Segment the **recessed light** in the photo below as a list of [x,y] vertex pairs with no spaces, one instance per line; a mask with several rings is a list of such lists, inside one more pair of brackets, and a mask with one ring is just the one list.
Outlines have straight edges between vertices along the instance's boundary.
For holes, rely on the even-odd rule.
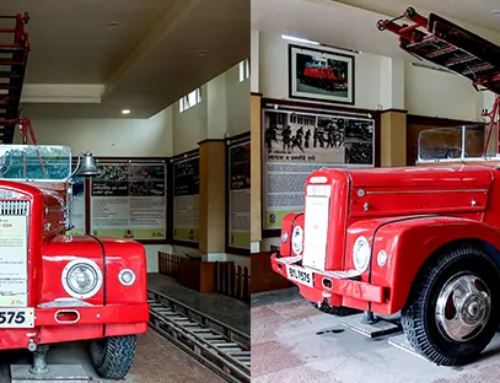
[[320,43],[313,41],[297,37],[286,35],[281,35],[282,38],[288,40],[300,43],[302,43],[314,45],[320,45]]
[[496,10],[492,10],[491,13],[492,15],[496,16],[500,16],[500,9],[494,9]]
[[211,52],[207,49],[202,49],[197,51],[198,56],[203,57],[209,54]]
[[125,109],[120,112],[123,114],[129,114],[132,112],[128,109]]

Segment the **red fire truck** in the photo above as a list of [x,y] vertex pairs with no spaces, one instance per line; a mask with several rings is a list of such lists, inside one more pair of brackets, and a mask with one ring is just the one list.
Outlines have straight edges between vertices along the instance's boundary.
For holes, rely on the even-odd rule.
[[341,68],[329,65],[327,59],[319,58],[313,60],[305,65],[304,72],[300,80],[306,84],[319,87],[330,90],[345,90],[347,87],[347,81],[342,72]]
[[[72,169],[72,157],[70,149],[64,146],[38,146],[29,120],[19,118],[19,105],[29,49],[28,36],[24,29],[28,15],[0,16],[2,21],[15,19],[15,28],[0,28],[3,36],[13,36],[12,42],[0,43],[0,65],[9,69],[0,71],[0,78],[5,79],[0,87],[5,91],[0,98],[0,340],[0,350],[27,349],[34,354],[33,374],[47,376],[46,356],[49,345],[64,342],[90,340],[91,359],[98,373],[104,378],[121,379],[127,374],[132,364],[136,347],[136,336],[147,331],[149,312],[147,301],[145,250],[141,244],[129,240],[97,237],[92,235],[79,236],[65,235],[71,227],[72,181],[74,176],[88,177],[100,174],[90,153],[79,155],[76,169]],[[15,129],[21,129],[23,145],[11,145]],[[28,135],[32,136],[33,145],[28,145]]]
[[[365,319],[372,320],[373,314],[390,315],[401,312],[401,324],[409,344],[424,357],[440,365],[462,365],[475,360],[489,343],[497,330],[500,318],[500,223],[500,143],[499,97],[490,114],[489,129],[485,125],[423,131],[419,139],[419,156],[416,167],[365,169],[321,169],[309,175],[305,187],[305,212],[285,216],[282,226],[280,251],[270,259],[273,270],[299,286],[301,295],[323,312],[344,315],[360,310],[365,312]],[[401,47],[415,56],[425,59],[471,79],[476,87],[484,87],[496,93],[500,90],[500,48],[436,15],[425,18],[410,8],[402,15],[416,23],[410,26],[397,24],[396,19],[378,22],[379,29],[389,30],[400,36]]]
[[[149,318],[147,298],[145,251],[141,244],[128,240],[91,236],[71,236],[64,234],[71,228],[72,176],[93,176],[98,173],[89,154],[80,157],[81,165],[73,172],[70,148],[62,146],[0,145],[0,350],[27,348],[43,360],[49,344],[72,341],[91,340],[91,357],[98,373],[105,378],[123,378],[131,367],[136,346],[136,335],[146,332]],[[39,374],[46,369],[35,359]]]

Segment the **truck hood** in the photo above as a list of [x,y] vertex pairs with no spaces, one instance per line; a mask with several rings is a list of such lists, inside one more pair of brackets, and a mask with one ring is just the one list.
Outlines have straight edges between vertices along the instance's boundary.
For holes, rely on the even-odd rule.
[[487,206],[489,189],[494,179],[494,170],[489,167],[466,165],[444,167],[422,167],[334,170],[334,172],[344,172],[344,177],[348,177],[350,185],[349,210],[349,217],[356,219],[392,216],[434,214],[460,216],[476,220],[482,220],[482,215]]
[[489,188],[494,178],[494,174],[492,169],[488,167],[465,165],[441,167],[416,167],[394,168],[359,169],[347,170],[351,182],[351,186],[355,188],[398,188],[402,186],[409,188],[435,188],[468,189]]

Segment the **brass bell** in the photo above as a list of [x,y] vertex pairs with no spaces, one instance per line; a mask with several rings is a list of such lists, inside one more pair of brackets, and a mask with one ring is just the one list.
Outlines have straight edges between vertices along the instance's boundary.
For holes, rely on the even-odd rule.
[[98,176],[102,173],[97,167],[95,158],[93,156],[91,152],[87,152],[81,156],[81,164],[75,173],[75,176],[80,177],[91,177]]

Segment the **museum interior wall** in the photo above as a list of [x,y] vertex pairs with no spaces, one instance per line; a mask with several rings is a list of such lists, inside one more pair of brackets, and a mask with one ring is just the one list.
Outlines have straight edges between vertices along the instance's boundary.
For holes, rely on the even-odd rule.
[[[456,126],[462,124],[485,123],[480,110],[491,108],[494,99],[491,92],[478,92],[471,86],[469,81],[442,71],[408,62],[363,52],[343,50],[286,40],[278,33],[253,30],[251,34],[251,68],[252,72],[251,87],[253,94],[252,104],[260,104],[261,110],[256,106],[252,110],[252,123],[260,126],[260,137],[252,138],[252,149],[257,150],[254,143],[258,141],[262,144],[264,139],[263,134],[267,127],[263,118],[266,100],[277,105],[282,101],[296,103],[298,111],[310,108],[310,113],[336,113],[351,109],[357,113],[371,113],[374,117],[374,130],[378,135],[374,140],[376,162],[381,166],[400,166],[413,165],[416,156],[418,133],[423,130],[446,126]],[[299,99],[291,97],[290,90],[293,76],[289,72],[292,66],[291,61],[290,45],[308,49],[319,49],[329,53],[354,56],[354,102],[347,104],[331,102],[325,102],[320,99]],[[259,193],[266,194],[266,185],[254,190],[252,185],[252,217],[260,217],[259,224],[252,225],[252,252],[256,253],[270,250],[279,246],[279,231],[265,233],[266,207],[264,200],[260,206],[256,206]],[[259,160],[255,159],[252,151],[252,169],[256,174],[260,172],[259,180],[265,183],[266,177],[266,165],[259,163],[265,150],[263,146]]]
[[[53,119],[33,118],[33,124],[39,144],[48,145],[69,145],[74,155],[84,151],[91,151],[96,157],[122,157],[126,158],[153,157],[160,159],[182,157],[184,153],[199,151],[200,143],[207,140],[218,140],[225,145],[224,139],[250,132],[249,120],[250,110],[249,103],[250,79],[240,81],[238,64],[201,87],[201,102],[181,113],[177,102],[149,119],[120,118],[112,119]],[[158,251],[196,258],[202,257],[202,253],[197,246],[188,246],[168,244],[148,244],[144,245],[147,252],[149,273],[158,271]],[[224,247],[219,247],[216,254],[210,254],[210,260],[229,260],[243,266],[250,266],[248,257],[225,252]],[[219,194],[225,196],[225,183],[221,182]],[[222,230],[214,234],[220,236],[225,235],[223,226]],[[223,149],[220,160],[225,162],[225,154]],[[222,210],[226,201],[222,199]],[[16,137],[15,142],[19,142],[20,137]],[[225,240],[218,238],[219,244]],[[226,219],[222,213],[220,219]],[[204,203],[211,204],[207,199]]]
[[[410,114],[469,121],[477,121],[480,117],[480,112],[484,103],[486,108],[491,108],[492,102],[491,92],[476,92],[469,81],[458,76],[424,67],[415,66],[408,62],[363,52],[359,53],[320,47],[328,51],[355,56],[355,103],[351,107],[374,110],[399,109],[405,110]],[[251,35],[252,49],[252,92],[260,93],[267,98],[288,99],[288,48],[290,42],[282,38],[280,34],[253,30]],[[292,45],[317,49],[317,47],[293,41]]]

